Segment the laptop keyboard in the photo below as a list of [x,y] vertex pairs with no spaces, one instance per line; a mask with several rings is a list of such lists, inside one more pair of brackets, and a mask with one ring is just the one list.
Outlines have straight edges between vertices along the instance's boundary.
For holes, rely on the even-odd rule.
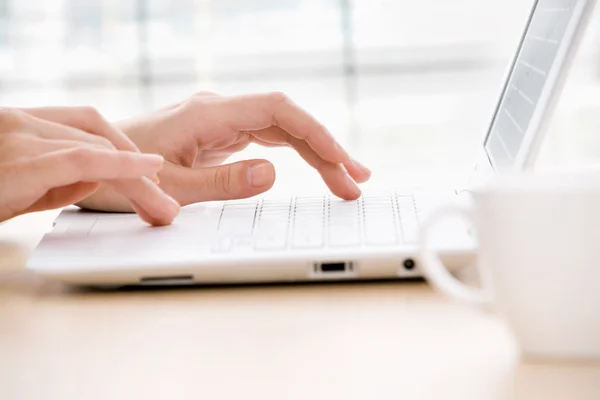
[[413,194],[394,193],[386,196],[365,196],[355,201],[343,201],[330,196],[314,197],[297,197],[284,200],[260,200],[227,202],[222,206],[214,252],[228,252],[236,250],[273,251],[291,249],[317,249],[327,247],[338,248],[364,246],[387,246],[415,243],[418,222],[418,213]]

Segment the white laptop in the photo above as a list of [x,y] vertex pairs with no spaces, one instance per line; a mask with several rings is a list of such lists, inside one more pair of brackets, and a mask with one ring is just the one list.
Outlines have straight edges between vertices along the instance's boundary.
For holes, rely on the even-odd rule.
[[[42,275],[75,284],[99,286],[215,284],[230,283],[353,280],[417,277],[421,275],[416,255],[415,240],[420,219],[429,205],[450,200],[465,187],[445,196],[430,197],[435,190],[412,191],[402,190],[376,196],[366,193],[358,201],[342,201],[327,195],[320,197],[297,197],[281,200],[264,198],[227,202],[204,203],[185,207],[171,226],[156,228],[149,227],[134,214],[115,214],[84,212],[72,207],[64,210],[56,220],[53,230],[46,234],[29,261],[28,268]],[[535,160],[548,122],[595,2],[591,0],[537,0],[534,4],[524,32],[507,75],[482,148],[481,162],[476,166],[472,180],[488,179],[490,173],[499,173],[526,168]],[[470,263],[476,246],[463,227],[450,227],[442,230],[438,239],[441,252],[449,268],[458,268]]]

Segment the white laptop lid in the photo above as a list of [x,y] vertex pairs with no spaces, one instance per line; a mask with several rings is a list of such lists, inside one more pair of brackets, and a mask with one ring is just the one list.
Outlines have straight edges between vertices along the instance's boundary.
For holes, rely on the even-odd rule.
[[511,64],[497,105],[484,141],[485,161],[485,169],[500,173],[523,169],[531,166],[537,157],[546,128],[565,82],[567,74],[592,11],[596,0],[535,0],[514,58]]

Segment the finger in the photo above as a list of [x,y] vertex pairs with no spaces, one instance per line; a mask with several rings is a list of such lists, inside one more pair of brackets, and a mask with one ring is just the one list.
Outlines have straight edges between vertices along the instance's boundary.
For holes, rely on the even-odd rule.
[[22,110],[26,113],[41,119],[63,125],[69,126],[88,133],[106,138],[118,149],[137,152],[138,148],[127,135],[108,122],[97,110],[91,107],[45,107],[41,108],[27,108]]
[[0,160],[4,157],[9,157],[14,161],[37,157],[43,154],[60,150],[87,146],[102,149],[102,147],[71,140],[48,140],[33,135],[25,134],[12,134],[9,140],[4,140],[0,152]]
[[131,180],[119,180],[107,181],[106,184],[128,199],[131,203],[134,209],[144,221],[155,226],[161,226],[170,224],[178,214],[180,209],[179,203],[162,191],[157,185],[147,178]]
[[23,213],[35,212],[39,211],[55,209],[74,204],[91,195],[99,188],[99,183],[95,182],[80,182],[74,184],[56,188],[50,190],[44,196],[22,212]]
[[201,169],[189,169],[178,166],[170,166],[161,172],[164,189],[173,195],[181,204],[185,205],[205,201],[225,200],[247,198],[260,194],[270,189],[275,181],[275,170],[273,165],[265,160],[247,160],[239,162]]
[[[179,210],[179,206],[158,189],[147,189],[148,185],[138,179],[124,182],[117,181],[113,184],[122,194],[134,198],[141,198],[138,210],[142,219],[153,225],[163,225],[171,222]],[[83,147],[81,142],[65,140],[48,140],[35,137],[22,137],[19,143],[23,148],[19,151],[23,158],[39,157],[40,154],[50,153],[54,151]],[[82,200],[94,192],[89,192],[79,197],[79,193],[73,191],[71,185],[64,188],[50,189],[44,196],[24,212],[29,212],[44,209],[50,209],[76,203]]]
[[117,147],[109,140],[101,136],[90,134],[79,129],[38,118],[29,114],[26,123],[28,128],[30,128],[39,137],[51,140],[71,140],[103,147],[107,149],[114,149]]
[[[34,201],[40,198],[51,189],[80,182],[86,182],[109,181],[120,192],[136,201],[142,200],[143,213],[142,218],[154,225],[162,225],[170,223],[179,212],[179,205],[164,193],[153,183],[143,176],[157,173],[162,167],[164,161],[161,156],[119,151],[112,151],[84,148],[76,148],[49,153],[35,159],[15,166],[11,179],[27,188],[25,197]],[[21,204],[20,209],[27,209],[31,204]]]
[[333,163],[326,161],[321,158],[303,141],[290,136],[278,127],[273,127],[260,131],[260,137],[254,137],[253,141],[258,144],[265,146],[276,146],[285,141],[281,138],[285,137],[286,145],[290,146],[295,149],[302,158],[311,166],[317,170],[333,194],[344,199],[355,199],[361,196],[361,192],[356,183],[368,180],[370,176],[370,171],[359,168],[356,162],[347,161],[347,163],[350,167],[347,171],[343,164]]
[[[120,150],[139,152],[138,148],[128,136],[104,119],[104,118],[98,111],[91,107],[44,107],[40,108],[27,108],[22,110],[26,113],[40,119],[71,127],[99,137],[103,137],[111,143],[111,145]],[[154,175],[149,177],[153,181],[158,184],[160,179]],[[85,139],[93,140],[88,137]]]
[[[262,130],[253,132],[251,133],[252,137],[258,139],[253,141],[260,145],[268,147],[279,146],[288,146],[296,140],[290,139],[290,135],[279,127],[271,127]],[[356,182],[363,183],[370,179],[371,173],[369,169],[359,162],[353,159],[350,159],[343,164],[349,174]]]
[[345,200],[354,200],[360,198],[361,191],[354,180],[350,176],[342,164],[328,162],[319,157],[304,141],[294,138],[289,138],[290,147],[291,145],[307,163],[317,170],[328,187],[333,194]]
[[164,161],[162,157],[157,155],[99,149],[88,147],[79,147],[72,149],[65,149],[45,154],[33,160],[28,160],[17,165],[15,169],[16,177],[22,179],[22,184],[29,185],[33,188],[43,189],[43,193],[53,188],[64,186],[83,181],[93,182],[116,179],[133,179],[156,173],[162,168]]
[[[322,158],[333,163],[341,163],[349,160],[348,154],[336,141],[329,131],[311,115],[293,102],[285,94],[277,93],[246,95],[213,100],[214,108],[211,113],[219,121],[223,121],[232,131],[239,132],[259,130],[274,126],[278,126],[297,139],[304,140]],[[195,112],[194,102],[192,100],[190,111]],[[206,106],[205,100],[202,105]]]
[[351,159],[343,164],[349,175],[358,183],[364,183],[370,179],[372,173],[370,169],[369,169],[361,163],[353,159]]
[[273,115],[274,124],[282,128],[292,136],[296,138],[304,141],[323,159],[330,162],[337,163],[345,162],[349,159],[349,155],[335,139],[325,126],[318,122],[314,117],[286,97],[285,96],[275,109]]
[[234,154],[242,151],[248,147],[252,141],[251,136],[244,134],[237,142],[225,148],[220,150],[202,151],[198,151],[195,158],[192,168],[202,168],[220,165],[222,164]]
[[136,212],[141,219],[146,222],[153,226],[163,226],[168,225],[172,222],[162,223],[161,222],[156,220],[152,215],[145,211],[144,207],[133,200],[129,200],[129,203],[132,208],[134,212]]

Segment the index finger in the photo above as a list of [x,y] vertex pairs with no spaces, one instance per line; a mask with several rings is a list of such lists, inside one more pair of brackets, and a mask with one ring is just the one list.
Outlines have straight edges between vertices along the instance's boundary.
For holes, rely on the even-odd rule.
[[111,141],[116,148],[120,150],[139,152],[137,146],[121,131],[105,120],[103,116],[92,107],[42,107],[40,108],[25,108],[20,110],[26,113],[41,119],[72,127],[91,134],[102,136]]
[[324,160],[335,163],[343,163],[349,160],[349,156],[324,125],[318,121],[309,113],[297,105],[287,96],[279,91],[278,92],[237,96],[215,100],[220,102],[221,107],[213,111],[232,129],[236,131],[250,131],[263,129],[273,126],[278,126],[295,138],[306,141],[311,148]]

